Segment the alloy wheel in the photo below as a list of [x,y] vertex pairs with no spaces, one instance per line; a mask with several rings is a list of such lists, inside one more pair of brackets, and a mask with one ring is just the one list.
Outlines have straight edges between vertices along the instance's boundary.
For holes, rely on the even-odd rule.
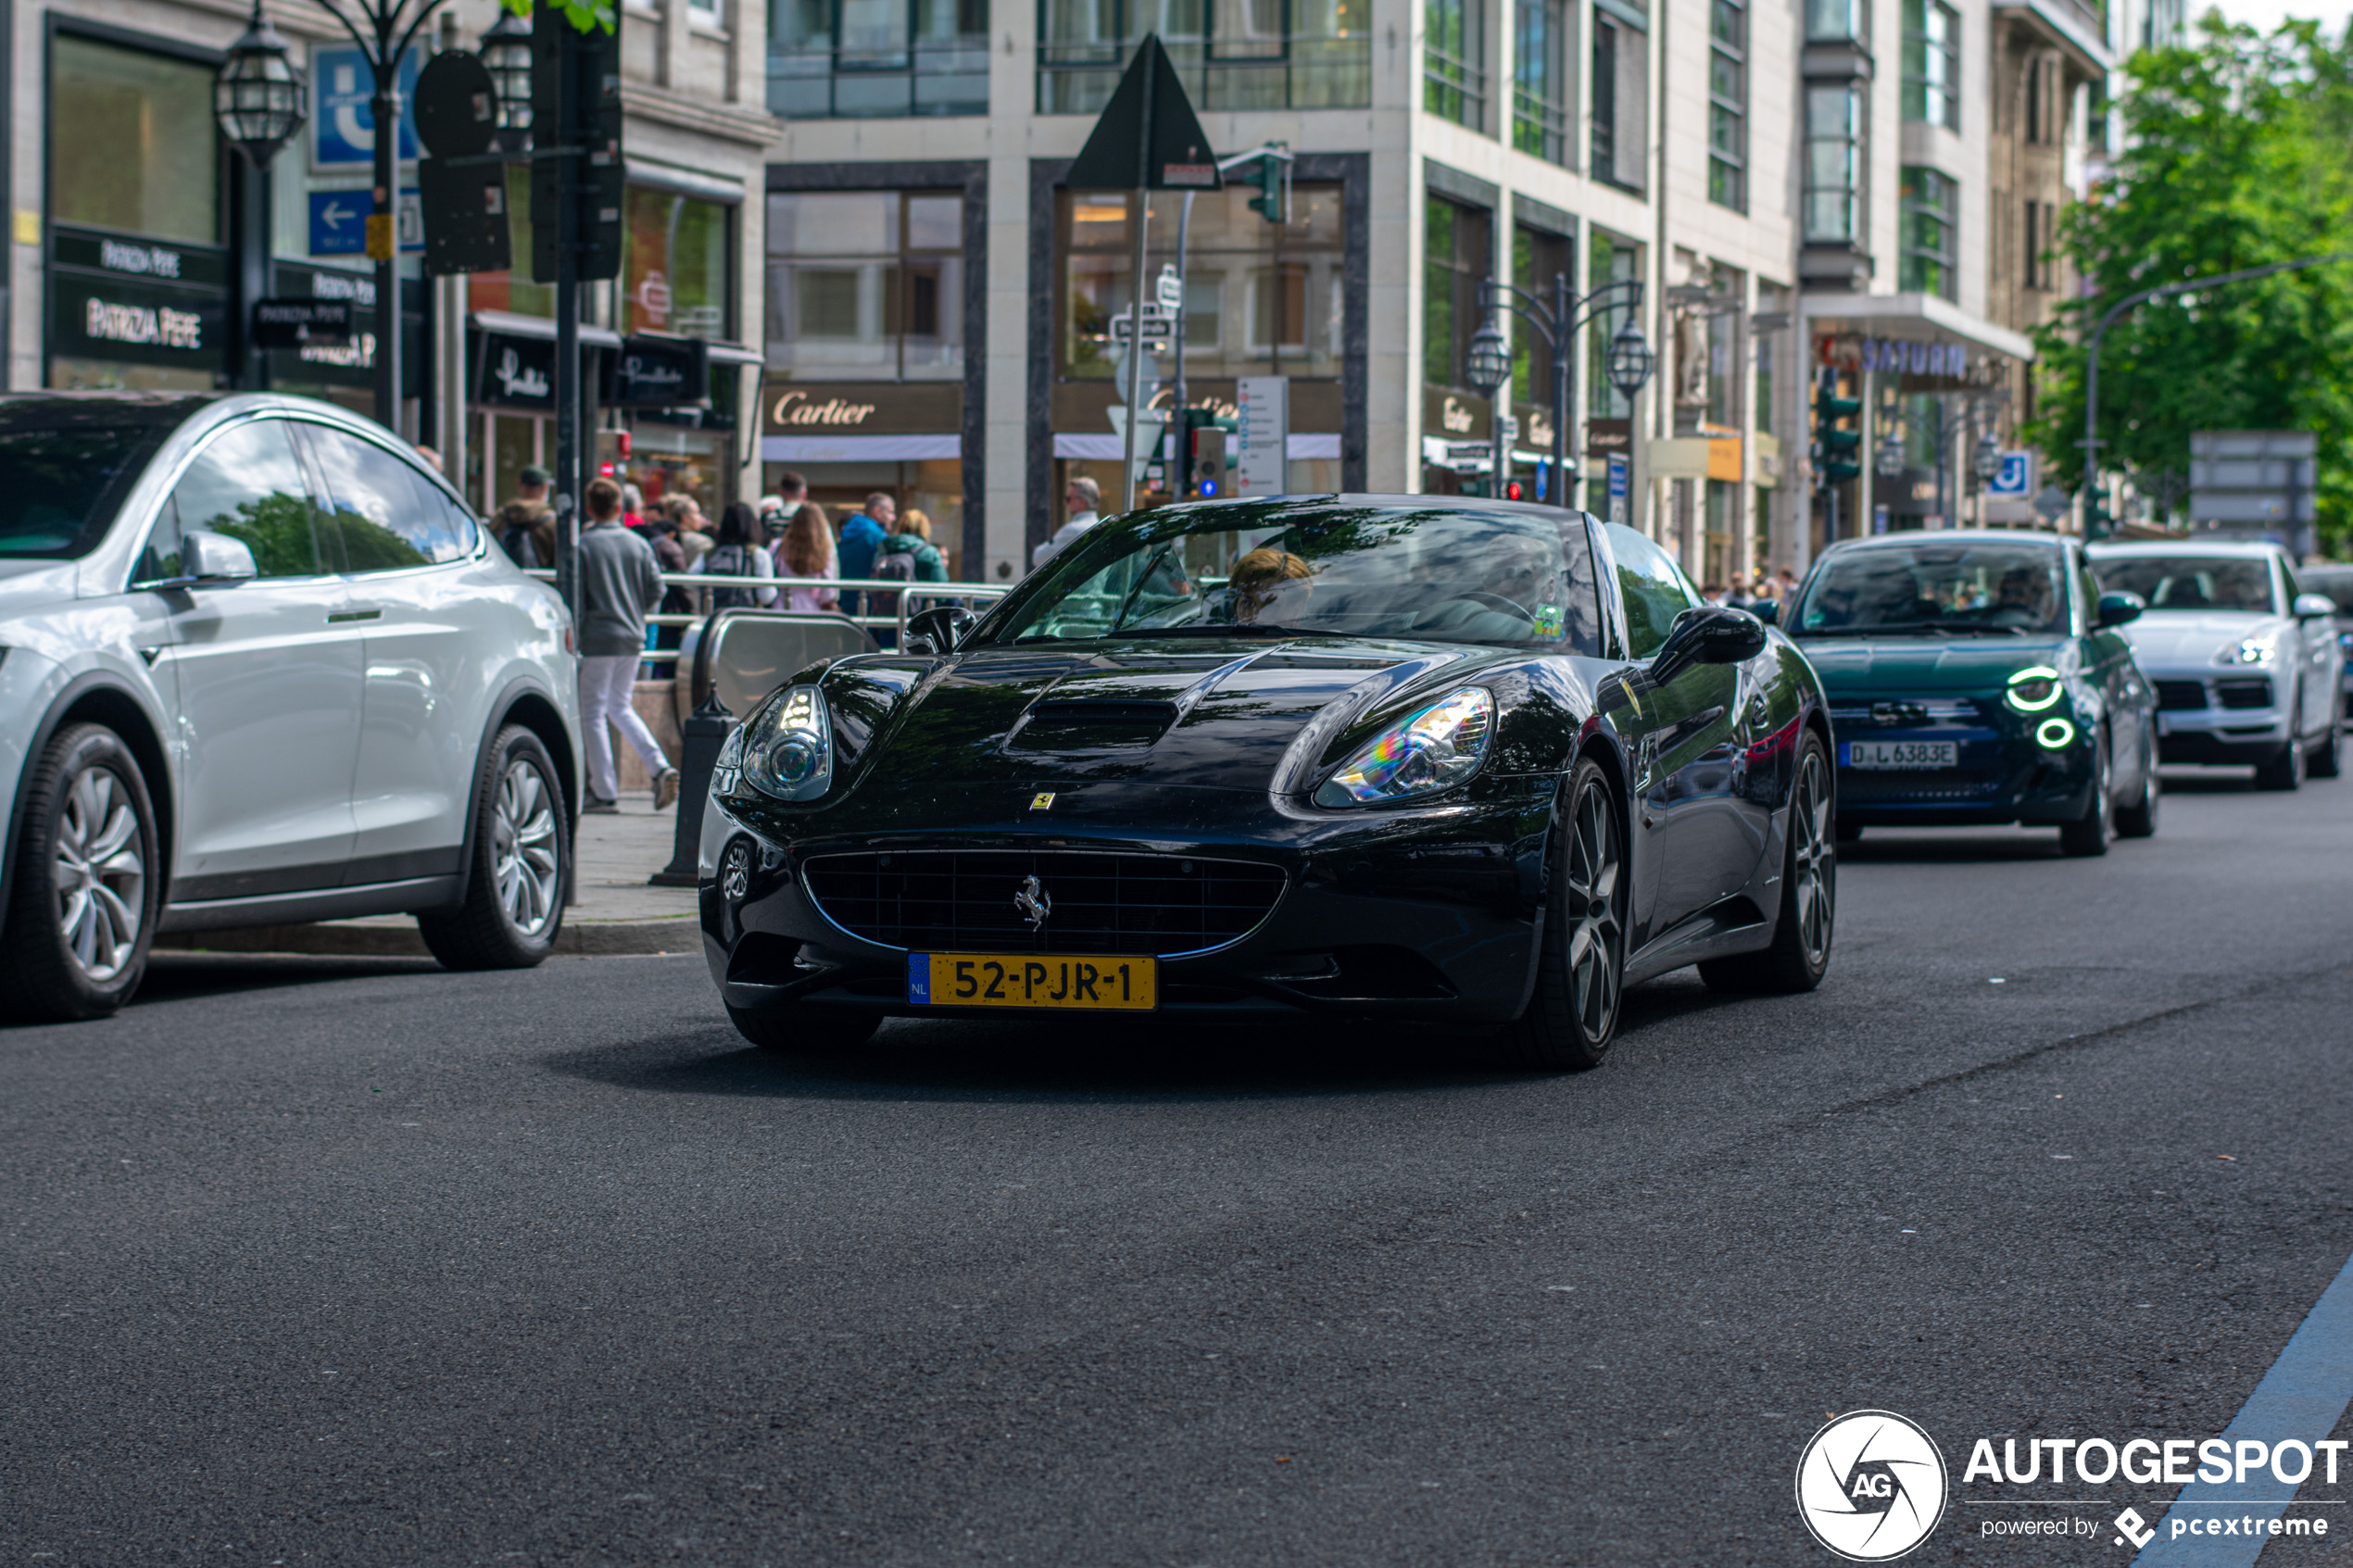
[[1565,908],[1570,914],[1568,950],[1572,1004],[1588,1040],[1605,1040],[1614,1026],[1622,982],[1619,962],[1622,941],[1622,866],[1607,790],[1596,782],[1585,788],[1577,804],[1567,866]]
[[526,936],[537,935],[556,914],[560,885],[560,861],[554,795],[543,774],[530,758],[518,757],[510,760],[499,782],[493,807],[492,848],[494,873],[500,905],[511,924]]
[[1829,789],[1820,753],[1809,748],[1805,754],[1797,784],[1792,820],[1793,880],[1799,933],[1808,962],[1818,966],[1825,961],[1831,936],[1832,894],[1831,870],[1835,853]]
[[145,865],[138,812],[122,783],[109,768],[95,765],[78,774],[68,787],[59,816],[54,869],[58,922],[66,947],[87,978],[101,985],[116,979],[133,957],[139,938],[144,905]]

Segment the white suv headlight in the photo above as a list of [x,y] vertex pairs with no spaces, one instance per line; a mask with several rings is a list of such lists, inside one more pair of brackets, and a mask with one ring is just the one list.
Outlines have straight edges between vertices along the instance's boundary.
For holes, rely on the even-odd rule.
[[2243,639],[2218,651],[2216,663],[2228,666],[2260,665],[2273,663],[2277,657],[2277,633],[2272,633]]
[[1390,803],[1438,792],[1467,780],[1480,766],[1496,721],[1492,695],[1480,687],[1461,689],[1409,716],[1364,746],[1315,793],[1315,804],[1327,807]]
[[718,764],[723,772],[739,765],[744,778],[763,793],[789,802],[821,798],[831,784],[833,744],[828,709],[821,692],[814,684],[789,687],[774,696],[728,741]]

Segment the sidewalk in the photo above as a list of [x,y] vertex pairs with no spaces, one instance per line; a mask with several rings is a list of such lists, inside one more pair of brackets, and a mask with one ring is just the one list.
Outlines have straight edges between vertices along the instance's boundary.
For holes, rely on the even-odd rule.
[[[648,878],[669,863],[673,849],[677,809],[653,812],[648,793],[624,789],[618,814],[583,816],[574,847],[578,902],[566,909],[555,952],[577,956],[693,952],[700,948],[695,889],[648,885]],[[394,915],[316,923],[174,934],[157,940],[158,949],[246,953],[288,953],[429,957],[411,916]]]

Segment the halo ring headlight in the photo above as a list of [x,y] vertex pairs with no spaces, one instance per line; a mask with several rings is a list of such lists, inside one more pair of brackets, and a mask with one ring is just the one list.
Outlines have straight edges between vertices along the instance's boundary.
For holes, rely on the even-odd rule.
[[2061,750],[2072,743],[2077,734],[2075,725],[2066,718],[2053,717],[2042,721],[2036,728],[2035,736],[2037,743],[2047,749]]
[[2064,694],[2058,672],[2053,667],[2039,665],[2019,670],[2009,677],[2005,698],[2012,708],[2021,712],[2040,712],[2054,706]]

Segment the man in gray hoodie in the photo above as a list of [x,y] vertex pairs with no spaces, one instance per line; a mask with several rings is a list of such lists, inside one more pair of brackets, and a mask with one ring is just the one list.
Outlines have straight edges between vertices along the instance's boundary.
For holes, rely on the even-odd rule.
[[635,671],[645,654],[647,616],[662,600],[663,585],[657,558],[646,541],[622,524],[622,489],[610,479],[598,478],[585,490],[587,520],[578,542],[581,704],[589,776],[587,812],[611,812],[617,810],[617,777],[608,722],[634,747],[653,778],[655,809],[669,807],[677,797],[681,777],[632,705]]

